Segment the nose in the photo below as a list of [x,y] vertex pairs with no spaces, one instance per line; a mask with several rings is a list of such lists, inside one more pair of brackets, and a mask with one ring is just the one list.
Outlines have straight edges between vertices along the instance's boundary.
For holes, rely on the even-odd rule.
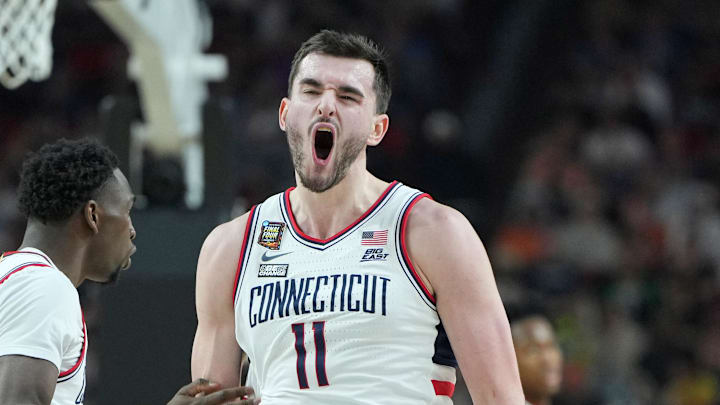
[[336,110],[334,95],[335,96],[333,91],[325,91],[320,98],[319,103],[317,109],[318,114],[322,117],[333,117]]
[[136,231],[134,227],[131,222],[130,227],[130,240],[134,240],[136,236]]

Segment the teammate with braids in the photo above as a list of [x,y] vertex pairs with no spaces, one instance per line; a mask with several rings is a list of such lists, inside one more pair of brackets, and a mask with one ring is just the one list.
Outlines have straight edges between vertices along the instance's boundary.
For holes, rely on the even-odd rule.
[[[6,252],[0,256],[0,404],[37,405],[57,405],[82,404],[85,390],[85,370],[88,338],[76,287],[86,280],[108,283],[115,281],[121,270],[130,267],[134,246],[135,230],[129,215],[135,199],[127,180],[118,167],[118,160],[110,150],[95,141],[84,139],[77,141],[62,140],[44,147],[27,158],[23,165],[19,190],[19,208],[27,216],[27,226],[21,246],[17,251]],[[220,391],[218,385],[199,380],[181,389],[171,402],[172,405],[198,405],[221,404],[251,392],[244,388]],[[251,401],[241,401],[236,404],[249,404]]]

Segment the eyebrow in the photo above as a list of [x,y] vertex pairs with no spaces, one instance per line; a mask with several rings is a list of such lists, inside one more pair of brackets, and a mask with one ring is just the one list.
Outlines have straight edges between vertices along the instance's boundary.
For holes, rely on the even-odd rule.
[[[338,86],[338,90],[342,93],[350,93],[362,98],[365,97],[362,91],[355,87],[347,85]],[[302,78],[299,83],[301,85],[308,85],[314,87],[322,87],[322,83],[315,79],[311,78]]]

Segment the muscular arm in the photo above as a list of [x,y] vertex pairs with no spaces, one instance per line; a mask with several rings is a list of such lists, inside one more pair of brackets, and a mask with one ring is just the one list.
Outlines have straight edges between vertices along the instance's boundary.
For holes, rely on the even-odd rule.
[[418,202],[411,212],[408,220],[406,241],[411,259],[424,282],[436,298],[436,307],[451,343],[474,403],[479,404],[522,405],[524,401],[508,320],[499,295],[487,254],[482,243],[469,222],[459,212],[428,199],[423,199]]
[[46,360],[17,355],[0,356],[0,404],[30,405],[50,405],[53,396],[58,375],[58,371],[54,364]]
[[240,384],[241,351],[236,342],[233,302],[235,276],[247,218],[247,214],[237,219],[219,226],[212,231],[203,244],[198,262],[196,281],[196,305],[198,324],[192,351],[191,368],[193,379],[204,378],[218,383],[223,387],[232,387]]

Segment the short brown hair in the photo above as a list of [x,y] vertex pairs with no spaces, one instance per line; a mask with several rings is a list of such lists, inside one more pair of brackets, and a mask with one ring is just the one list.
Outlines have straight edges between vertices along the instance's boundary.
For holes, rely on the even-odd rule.
[[391,95],[391,87],[384,50],[376,43],[363,35],[342,33],[330,30],[322,30],[304,42],[293,58],[288,84],[288,97],[291,96],[293,83],[298,71],[301,62],[308,54],[317,53],[332,56],[362,59],[370,62],[374,69],[375,75],[373,86],[376,96],[376,113],[386,113]]

